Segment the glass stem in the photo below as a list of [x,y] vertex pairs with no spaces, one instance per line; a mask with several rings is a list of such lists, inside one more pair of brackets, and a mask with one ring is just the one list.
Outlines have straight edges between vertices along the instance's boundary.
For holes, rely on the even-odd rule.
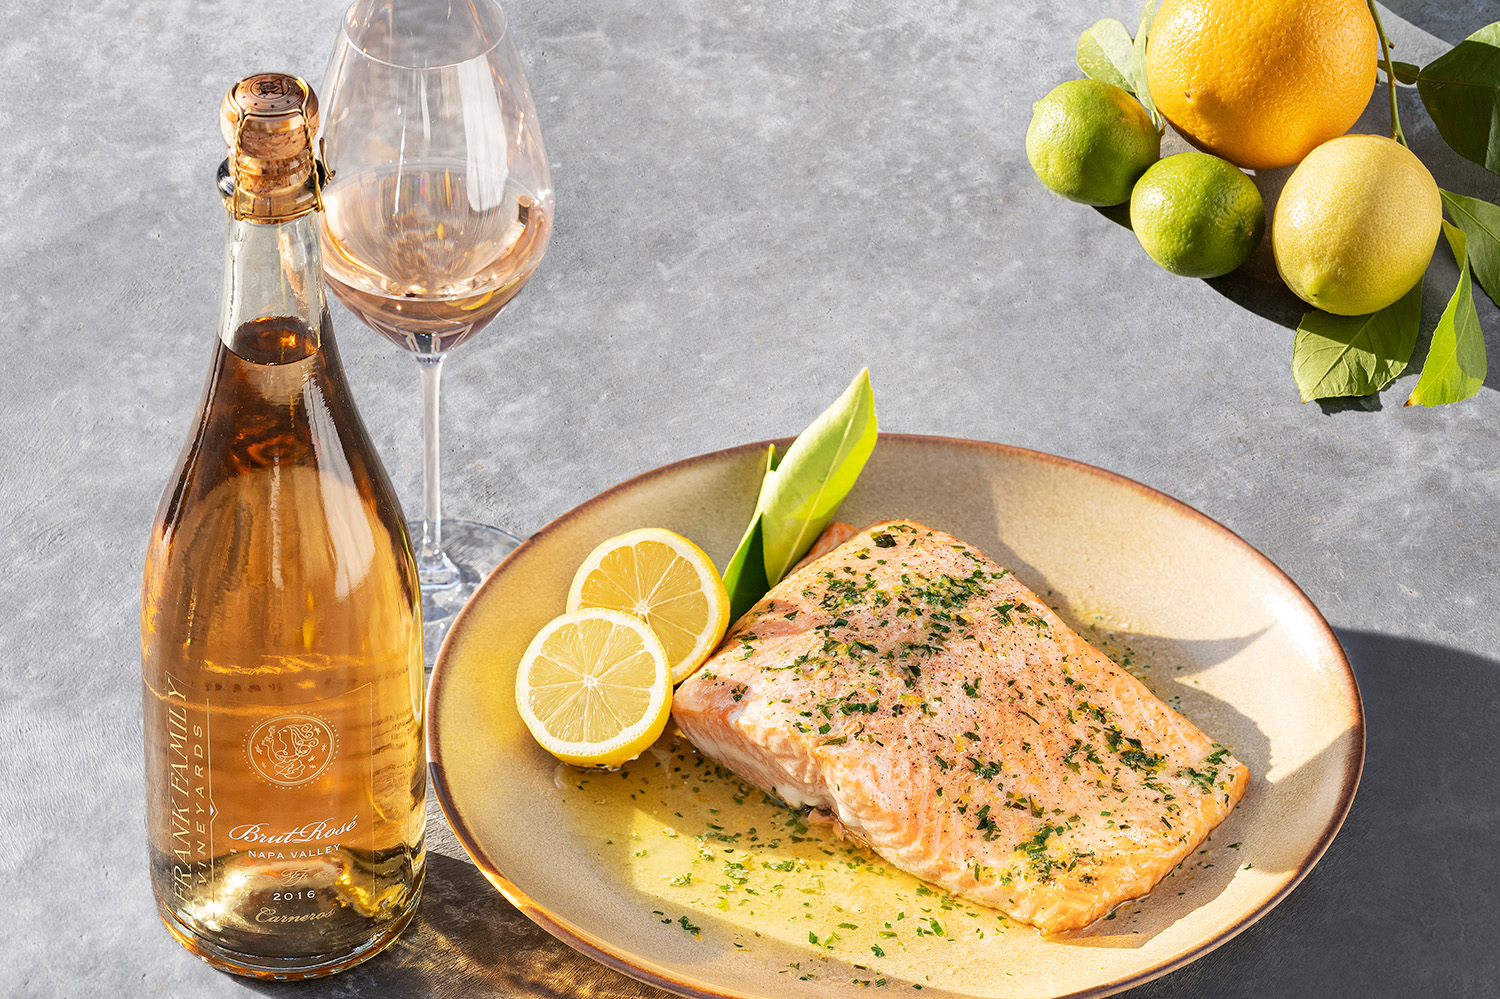
[[424,590],[455,585],[459,582],[459,571],[443,551],[441,495],[440,410],[440,386],[444,353],[416,353],[421,370],[423,402],[423,456],[422,535],[418,561],[419,579]]

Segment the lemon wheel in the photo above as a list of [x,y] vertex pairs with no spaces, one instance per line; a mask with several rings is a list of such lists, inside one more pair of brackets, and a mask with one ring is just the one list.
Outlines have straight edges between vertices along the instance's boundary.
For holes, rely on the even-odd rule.
[[571,613],[591,608],[612,609],[644,619],[665,647],[674,684],[686,679],[712,652],[726,631],[729,621],[729,597],[719,574],[705,553],[688,539],[660,527],[636,530],[601,543],[585,560],[573,578],[566,609]]
[[617,611],[594,609],[555,617],[535,636],[520,661],[516,683],[516,700],[521,717],[539,744],[559,760],[581,766],[618,766],[636,757],[662,733],[670,714],[672,688],[666,650],[642,619]]

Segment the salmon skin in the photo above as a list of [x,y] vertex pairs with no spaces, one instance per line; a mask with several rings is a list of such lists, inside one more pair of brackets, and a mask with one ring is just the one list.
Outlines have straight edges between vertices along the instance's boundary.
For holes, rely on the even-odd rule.
[[1050,934],[1086,927],[1124,901],[1145,895],[1227,816],[1247,789],[1248,769],[1072,630],[1007,570],[950,535],[907,520],[873,525],[785,578],[737,623],[717,653],[675,691],[673,718],[700,751],[790,806],[826,812],[839,828],[896,867]]

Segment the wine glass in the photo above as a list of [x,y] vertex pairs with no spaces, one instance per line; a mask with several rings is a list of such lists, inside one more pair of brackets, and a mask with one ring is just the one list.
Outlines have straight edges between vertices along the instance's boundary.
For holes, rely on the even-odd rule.
[[442,518],[440,484],[439,394],[442,365],[448,352],[487,325],[524,286],[543,256],[552,224],[553,197],[547,161],[531,95],[501,9],[494,0],[357,0],[348,8],[323,84],[325,110],[320,147],[330,175],[323,191],[322,245],[325,276],[334,294],[367,325],[413,353],[421,369],[423,394],[423,492],[418,565],[423,597],[425,654],[429,667],[454,615],[486,573],[520,542],[502,530],[476,522]]

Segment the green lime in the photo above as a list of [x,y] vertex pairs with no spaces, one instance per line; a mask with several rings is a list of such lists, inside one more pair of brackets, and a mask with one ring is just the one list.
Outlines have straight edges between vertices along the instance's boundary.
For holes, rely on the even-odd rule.
[[1062,83],[1033,106],[1033,117],[1026,133],[1026,154],[1036,174],[1047,187],[1066,198],[1089,205],[1112,206],[1129,200],[1134,183],[1160,155],[1160,135],[1143,106],[1124,90],[1098,80],[1084,79]]
[[1197,278],[1217,277],[1228,273],[1243,264],[1263,238],[1265,224],[1263,202],[1255,185],[1245,173],[1226,160],[1204,152],[1184,152],[1159,160],[1146,171],[1135,186],[1130,201],[1130,221],[1137,238],[1150,257],[1163,268],[1178,275]]

